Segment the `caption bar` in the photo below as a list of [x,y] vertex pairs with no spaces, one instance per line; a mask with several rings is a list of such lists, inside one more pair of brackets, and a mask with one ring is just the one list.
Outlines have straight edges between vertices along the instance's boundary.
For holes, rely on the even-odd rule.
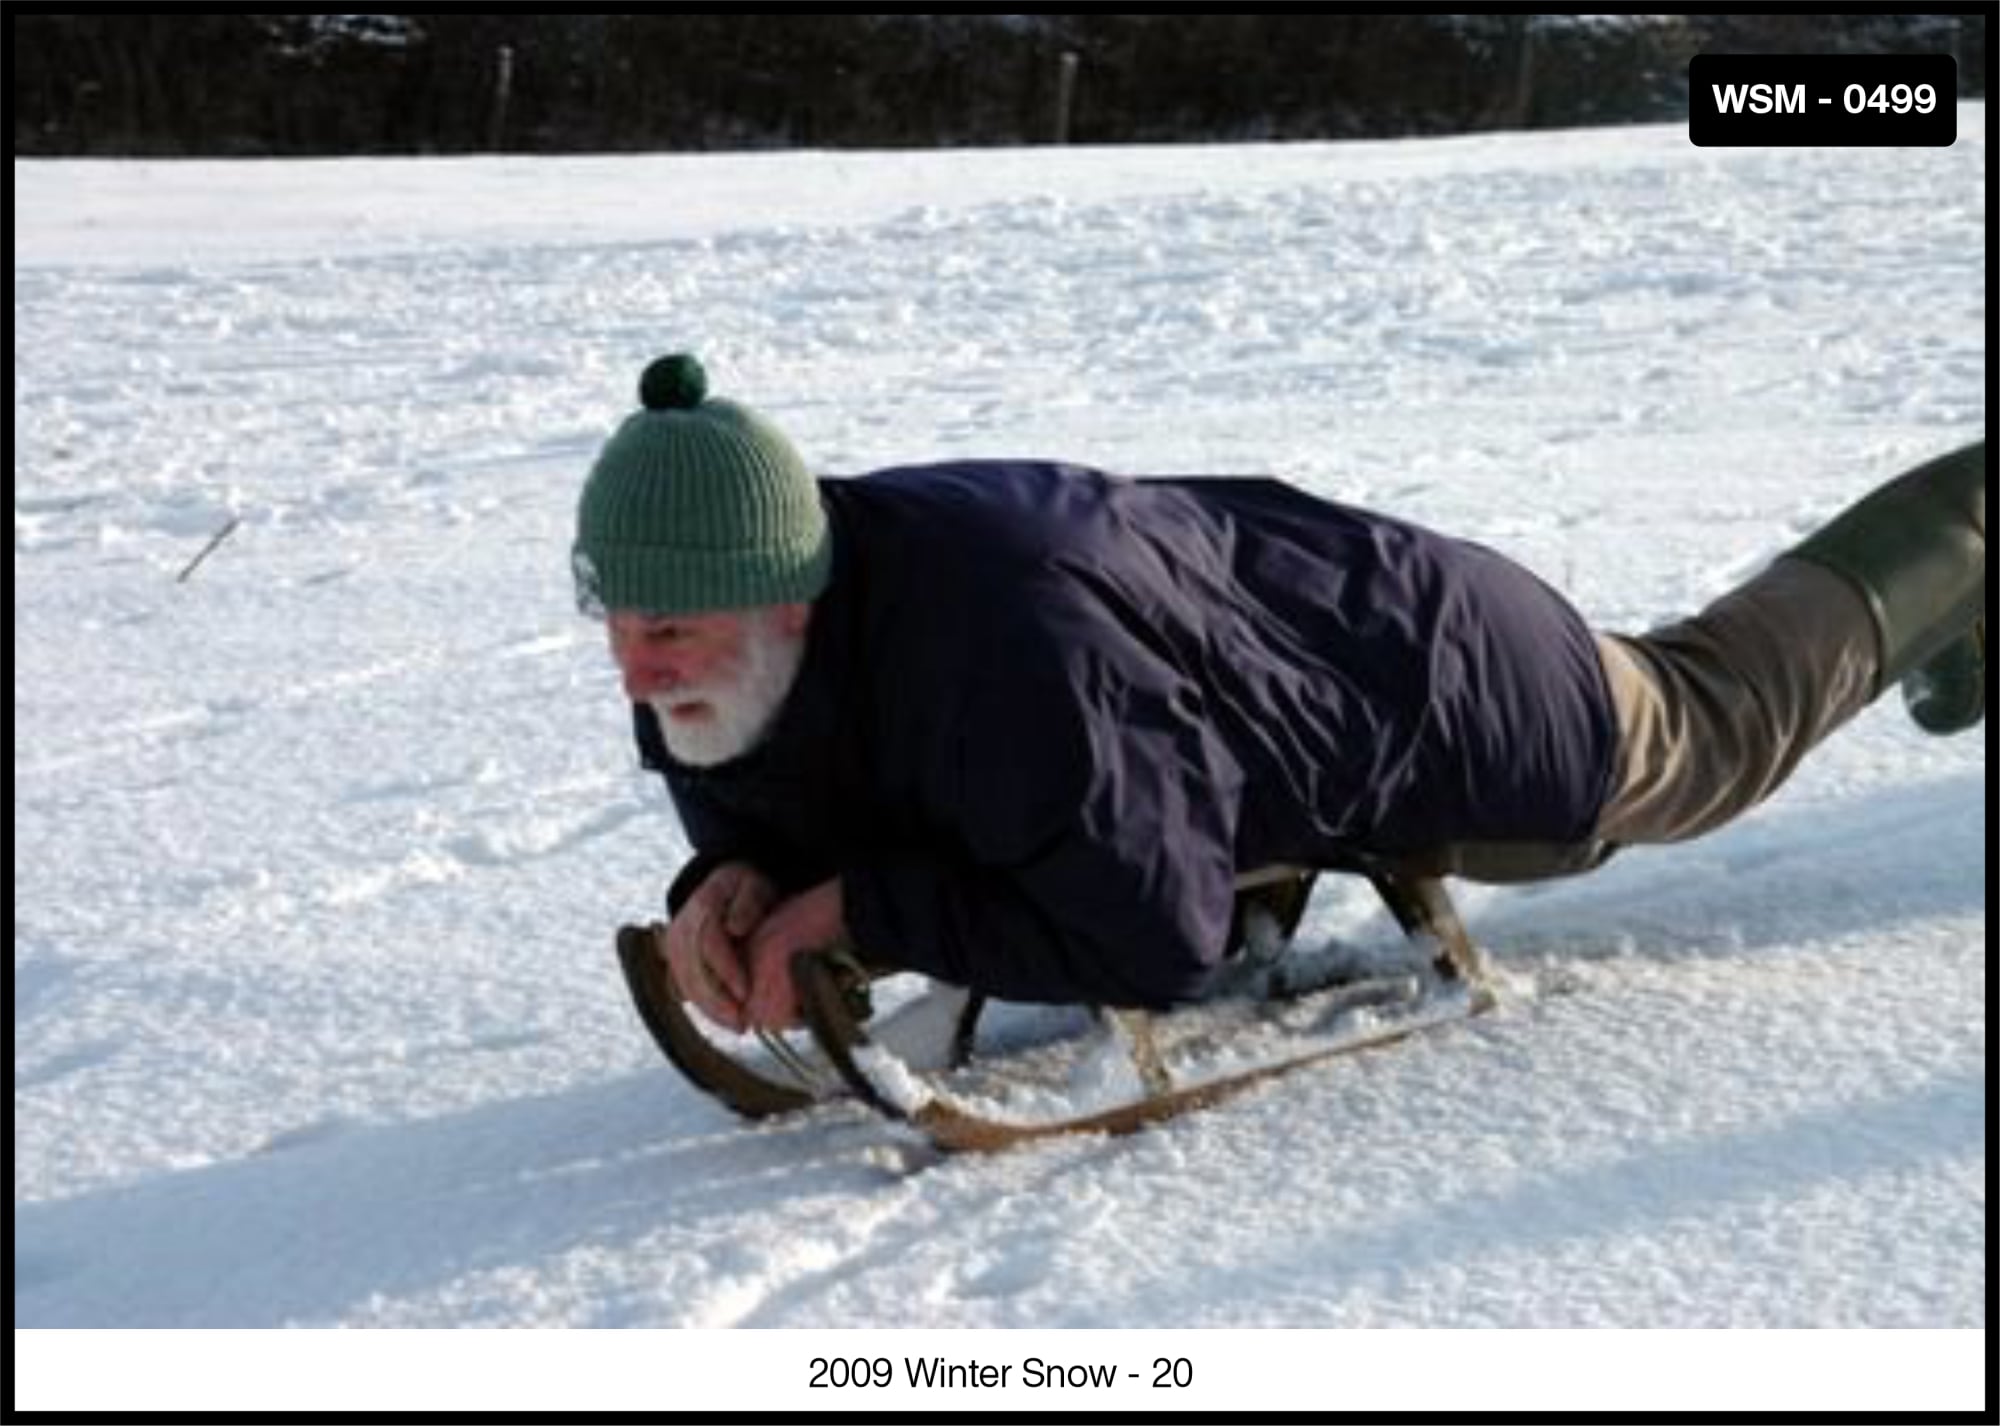
[[881,1389],[903,1387],[913,1390],[1005,1390],[1018,1384],[1032,1391],[1047,1388],[1105,1390],[1124,1385],[1183,1389],[1193,1386],[1193,1360],[1185,1356],[1152,1358],[1146,1373],[1111,1363],[1054,1363],[1033,1355],[1017,1363],[996,1363],[974,1359],[953,1360],[943,1356],[903,1357],[900,1363],[887,1356],[865,1357],[813,1356],[808,1363],[808,1389]]
[[1955,61],[1945,54],[1899,55],[1698,55],[1689,63],[1689,139],[1696,146],[1824,146],[1828,147],[1951,146],[1956,138]]

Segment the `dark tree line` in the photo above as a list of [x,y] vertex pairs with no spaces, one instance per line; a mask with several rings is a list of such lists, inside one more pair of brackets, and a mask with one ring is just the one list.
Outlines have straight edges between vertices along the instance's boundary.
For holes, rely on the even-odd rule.
[[9,18],[15,154],[269,155],[906,146],[1040,143],[1054,138],[1063,56],[1076,56],[1069,139],[1087,143],[1368,137],[1676,119],[1685,115],[1686,60],[1697,52],[1948,51],[1958,55],[1960,95],[1983,93],[1987,44],[1985,15],[1544,16],[1502,15],[578,15],[14,14]]

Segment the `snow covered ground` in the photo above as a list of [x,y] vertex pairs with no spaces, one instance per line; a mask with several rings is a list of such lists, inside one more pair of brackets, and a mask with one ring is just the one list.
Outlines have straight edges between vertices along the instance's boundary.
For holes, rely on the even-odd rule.
[[[1129,472],[1268,472],[1489,542],[1539,570],[1607,628],[1638,628],[1693,609],[1882,478],[1985,429],[1986,108],[1966,105],[1949,150],[1697,150],[1678,126],[1382,144],[1114,151],[307,163],[15,163],[15,590],[14,1307],[17,1326],[582,1325],[829,1327],[1985,1326],[1985,738],[1924,739],[1887,703],[1839,734],[1773,802],[1725,833],[1557,886],[1460,894],[1509,991],[1486,1021],[1136,1137],[932,1164],[851,1108],[743,1128],[671,1075],[631,1013],[609,949],[614,924],[647,916],[686,846],[660,788],[636,770],[599,631],[573,614],[565,560],[579,479],[649,356],[687,346],[830,472],[950,455],[1052,455]],[[1307,935],[1391,936],[1357,888],[1322,888]],[[175,576],[229,518],[242,525],[186,583]]]

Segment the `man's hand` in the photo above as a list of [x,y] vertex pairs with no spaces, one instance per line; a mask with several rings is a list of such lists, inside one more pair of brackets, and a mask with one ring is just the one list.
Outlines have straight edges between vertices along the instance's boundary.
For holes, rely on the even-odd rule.
[[715,869],[672,918],[666,930],[666,958],[674,979],[684,997],[714,1023],[739,1034],[750,1027],[746,1012],[753,985],[749,958],[750,941],[777,900],[775,887],[768,877],[746,862],[728,862]]
[[744,1016],[751,1027],[780,1031],[800,1023],[800,1012],[791,974],[791,961],[798,953],[823,949],[846,936],[841,882],[836,878],[817,885],[775,907],[751,936],[747,955],[751,983]]

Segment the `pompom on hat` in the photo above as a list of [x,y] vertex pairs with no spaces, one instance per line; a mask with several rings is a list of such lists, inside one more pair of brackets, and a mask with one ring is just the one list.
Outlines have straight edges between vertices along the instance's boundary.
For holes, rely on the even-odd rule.
[[579,502],[572,565],[579,607],[592,615],[619,608],[673,616],[812,600],[825,589],[831,566],[831,537],[815,480],[789,441],[761,416],[736,403],[707,397],[707,374],[694,356],[679,352],[649,364],[638,383],[642,409],[628,418],[605,444],[586,479]]

